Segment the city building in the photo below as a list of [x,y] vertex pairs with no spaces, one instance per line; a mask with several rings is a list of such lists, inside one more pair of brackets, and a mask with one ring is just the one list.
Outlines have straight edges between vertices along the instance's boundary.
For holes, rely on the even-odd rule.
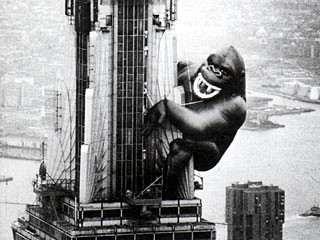
[[268,186],[264,185],[260,182],[250,182],[243,184],[236,183],[226,188],[226,221],[228,225],[228,240],[270,240],[268,239],[278,240],[282,240],[282,226],[284,222],[285,192],[277,186]]
[[165,141],[175,133],[172,128],[166,139],[162,137],[146,138],[142,132],[145,111],[169,93],[175,85],[177,60],[176,55],[176,38],[174,32],[177,3],[172,0],[149,1],[145,0],[102,0],[65,0],[65,10],[68,18],[70,39],[66,55],[76,55],[70,65],[68,78],[63,83],[59,92],[47,90],[44,95],[48,97],[48,106],[56,105],[58,121],[52,135],[48,139],[48,147],[46,159],[40,167],[38,177],[33,183],[34,191],[37,195],[36,204],[26,206],[25,215],[12,224],[14,240],[58,239],[63,240],[191,240],[215,240],[215,224],[202,219],[202,201],[194,196],[194,180],[193,163],[189,164],[184,174],[190,184],[184,190],[189,193],[187,198],[167,199],[162,193],[166,186],[164,174],[158,162]]

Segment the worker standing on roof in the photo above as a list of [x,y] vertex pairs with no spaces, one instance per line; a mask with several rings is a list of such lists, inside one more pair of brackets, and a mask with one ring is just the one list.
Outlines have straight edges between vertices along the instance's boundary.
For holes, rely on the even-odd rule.
[[41,182],[46,180],[46,166],[44,161],[42,161],[39,168],[39,174],[41,181]]

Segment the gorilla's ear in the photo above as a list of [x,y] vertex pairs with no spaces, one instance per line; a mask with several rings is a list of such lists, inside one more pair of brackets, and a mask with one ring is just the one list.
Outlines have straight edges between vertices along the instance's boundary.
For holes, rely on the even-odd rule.
[[241,79],[243,77],[245,77],[245,70],[242,70],[240,74]]
[[185,61],[179,61],[177,65],[177,67],[178,73],[184,69],[184,68],[188,66],[188,63]]

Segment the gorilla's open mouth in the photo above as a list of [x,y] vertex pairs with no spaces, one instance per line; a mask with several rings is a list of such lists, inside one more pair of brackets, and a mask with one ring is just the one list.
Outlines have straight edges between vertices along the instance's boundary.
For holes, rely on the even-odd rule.
[[211,84],[203,78],[202,74],[200,72],[193,83],[193,90],[196,95],[200,98],[203,99],[208,99],[213,97],[218,94],[221,90],[222,89],[218,87]]

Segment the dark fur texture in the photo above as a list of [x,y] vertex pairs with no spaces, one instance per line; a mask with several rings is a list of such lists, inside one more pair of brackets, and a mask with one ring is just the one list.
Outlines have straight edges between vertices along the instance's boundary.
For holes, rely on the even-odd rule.
[[[183,133],[183,139],[176,139],[170,143],[171,150],[168,157],[172,166],[172,170],[167,174],[172,176],[178,173],[186,164],[192,153],[194,160],[194,166],[196,170],[205,171],[214,167],[219,161],[233,140],[238,130],[246,119],[245,72],[245,68],[243,60],[237,51],[232,46],[219,52],[210,55],[205,63],[198,65],[181,62],[178,65],[178,84],[184,86],[186,97],[186,102],[191,104],[183,106],[166,99],[159,102],[150,109],[146,115],[143,133],[146,137],[156,128],[161,125],[164,119],[168,120]],[[209,99],[203,99],[196,95],[192,87],[199,73],[209,83],[221,89],[217,95]]]

